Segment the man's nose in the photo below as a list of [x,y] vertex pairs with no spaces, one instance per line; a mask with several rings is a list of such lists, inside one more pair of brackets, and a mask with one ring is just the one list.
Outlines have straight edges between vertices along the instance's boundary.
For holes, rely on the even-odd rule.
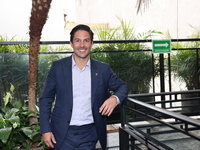
[[82,47],[84,47],[84,42],[82,40],[80,43],[81,48]]

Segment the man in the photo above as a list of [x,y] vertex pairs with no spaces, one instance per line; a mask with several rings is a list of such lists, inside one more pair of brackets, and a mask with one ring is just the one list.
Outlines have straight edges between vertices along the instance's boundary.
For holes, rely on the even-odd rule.
[[[114,74],[108,64],[90,58],[90,54],[93,43],[93,33],[89,27],[85,25],[78,25],[73,28],[70,34],[70,44],[74,52],[72,56],[61,59],[54,62],[53,63],[47,77],[43,92],[39,102],[40,102],[40,125],[42,137],[47,146],[55,149],[56,150],[95,150],[95,147],[98,140],[104,150],[106,149],[106,116],[109,116],[113,111],[117,104],[121,103],[126,98],[128,91],[126,84]],[[107,94],[108,90],[113,91],[115,94],[108,98]],[[55,100],[54,110],[51,113],[52,104]]]

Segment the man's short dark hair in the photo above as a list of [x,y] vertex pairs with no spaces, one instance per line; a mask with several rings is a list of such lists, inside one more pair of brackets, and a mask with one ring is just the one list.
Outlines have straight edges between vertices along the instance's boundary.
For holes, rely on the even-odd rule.
[[71,30],[70,35],[70,41],[73,42],[73,40],[75,32],[79,31],[77,30],[82,30],[87,31],[90,35],[91,42],[93,42],[93,38],[94,34],[90,28],[89,26],[82,24],[80,24],[76,26]]

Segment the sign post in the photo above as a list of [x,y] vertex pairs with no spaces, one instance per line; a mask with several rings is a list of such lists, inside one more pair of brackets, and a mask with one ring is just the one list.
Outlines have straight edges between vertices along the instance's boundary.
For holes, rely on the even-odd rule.
[[152,40],[152,52],[155,53],[170,53],[171,51],[171,40]]
[[[159,53],[160,61],[159,59],[160,63],[160,81],[161,85],[160,86],[160,90],[161,92],[165,92],[165,80],[164,65],[164,53],[170,53],[171,51],[171,40],[152,40],[152,52],[155,53]],[[164,101],[165,99],[165,97],[163,96],[161,96],[161,100]],[[163,103],[161,104],[162,108],[165,108],[165,104]]]

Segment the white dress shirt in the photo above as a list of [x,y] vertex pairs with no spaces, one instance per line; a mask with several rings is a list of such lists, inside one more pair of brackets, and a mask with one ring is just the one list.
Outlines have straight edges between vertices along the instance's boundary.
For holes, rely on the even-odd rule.
[[72,58],[72,70],[73,96],[73,104],[72,115],[70,123],[70,125],[74,125],[79,126],[92,123],[94,122],[92,113],[91,102],[91,73],[90,58],[85,66],[81,71],[78,67],[75,62],[73,56]]

